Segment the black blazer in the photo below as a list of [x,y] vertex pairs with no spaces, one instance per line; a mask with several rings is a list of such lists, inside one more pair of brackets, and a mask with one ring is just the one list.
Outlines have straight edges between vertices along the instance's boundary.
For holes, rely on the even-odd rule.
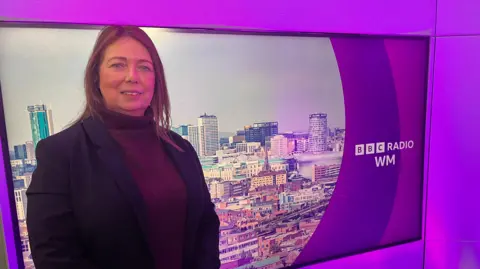
[[[33,260],[37,269],[154,269],[154,257],[148,247],[146,237],[147,218],[146,209],[139,190],[124,163],[119,146],[109,134],[102,122],[93,118],[89,118],[61,132],[40,141],[36,149],[37,167],[32,176],[32,180],[27,192],[28,203],[27,214],[27,224]],[[172,132],[171,137],[185,152],[181,152],[163,141],[165,147],[185,182],[188,200],[183,260],[183,269],[216,269],[220,267],[219,254],[219,222],[204,179],[200,163],[192,146],[178,135]]]

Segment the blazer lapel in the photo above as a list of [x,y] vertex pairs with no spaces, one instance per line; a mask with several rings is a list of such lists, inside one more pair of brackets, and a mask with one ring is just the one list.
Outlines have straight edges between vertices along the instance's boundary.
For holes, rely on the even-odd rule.
[[[195,237],[201,216],[203,212],[199,209],[203,208],[204,198],[203,200],[202,182],[203,178],[200,174],[204,171],[198,171],[195,161],[193,154],[197,154],[193,151],[193,152],[185,145],[185,141],[181,140],[177,141],[174,139],[175,143],[185,150],[183,153],[168,143],[162,141],[168,154],[178,171],[186,186],[187,198],[187,210],[185,235],[184,242],[185,242],[184,261],[189,261],[195,250],[193,242],[195,242]],[[185,264],[184,268],[188,268],[187,264]]]
[[[82,122],[83,128],[94,145],[97,146],[97,153],[101,160],[105,165],[107,170],[115,180],[118,187],[128,200],[132,206],[146,241],[148,234],[148,227],[146,206],[139,190],[125,164],[122,151],[116,141],[111,137],[103,123],[98,120],[90,118]],[[162,141],[169,157],[174,164],[185,184],[187,196],[187,213],[186,220],[184,261],[189,261],[195,250],[193,244],[202,212],[201,208],[203,208],[204,199],[202,176],[203,171],[197,167],[196,161],[194,157],[195,152],[185,145],[183,139],[174,139],[185,151],[181,152],[169,144]],[[185,268],[189,268],[187,264]]]
[[147,238],[148,234],[147,230],[148,226],[147,219],[147,213],[145,204],[139,189],[138,188],[126,166],[120,146],[116,142],[110,135],[107,129],[101,121],[89,117],[82,122],[82,126],[93,144],[97,146],[97,153],[101,160],[104,164],[106,169],[112,176],[121,192],[122,192],[130,203],[136,216],[145,239]]

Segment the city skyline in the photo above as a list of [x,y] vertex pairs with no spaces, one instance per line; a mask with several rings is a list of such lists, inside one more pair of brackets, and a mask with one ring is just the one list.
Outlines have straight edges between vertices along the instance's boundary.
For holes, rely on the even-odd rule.
[[[17,144],[13,144],[9,143],[9,151],[15,151],[15,148],[28,145],[29,143],[34,144],[33,133],[30,140],[27,140],[22,143]],[[52,117],[52,110],[47,108],[46,109],[49,118],[48,123],[48,129],[49,133],[47,137],[51,135],[50,133],[55,134],[53,131],[53,125],[50,120]],[[308,125],[307,127],[301,130],[292,130],[288,132],[283,132],[279,131],[277,135],[281,135],[291,133],[298,133],[309,134],[310,132],[305,130],[309,129]],[[230,132],[224,132],[218,131],[218,141],[220,141],[220,138],[228,138],[226,135],[228,134],[232,136],[236,136],[236,132],[234,131]],[[173,129],[183,126],[191,128],[198,128],[199,126],[195,124],[179,124],[181,125],[172,126],[172,131],[176,131]],[[329,130],[333,131],[334,129],[327,123],[327,131]],[[267,123],[271,122],[256,122],[251,124],[251,125]],[[197,148],[194,141],[190,141],[197,151]],[[310,118],[315,115],[319,113],[308,114]],[[239,127],[236,131],[245,130],[245,129]],[[281,127],[281,123],[277,121],[270,121],[277,123]],[[334,127],[340,129],[344,130],[346,128]],[[201,115],[198,119],[202,118],[201,117],[206,115]],[[326,116],[328,114],[320,113]],[[198,129],[194,131],[198,133]],[[42,105],[34,105],[37,106],[44,106]],[[208,115],[209,116],[216,116],[214,115]],[[247,126],[245,124],[244,128]],[[189,131],[186,132],[190,133]],[[189,140],[191,139],[186,139]]]
[[[200,145],[200,153],[209,156],[213,153],[219,166],[213,165],[202,166],[208,189],[215,204],[220,223],[221,238],[219,246],[221,250],[220,259],[225,269],[237,264],[236,268],[243,268],[243,265],[269,264],[270,268],[278,268],[292,264],[310,238],[320,222],[335,187],[335,183],[340,172],[341,154],[343,147],[344,134],[330,133],[327,127],[328,114],[309,114],[308,145],[295,145],[298,141],[306,139],[304,134],[291,140],[275,131],[263,130],[252,137],[269,136],[272,144],[270,149],[266,145],[262,147],[260,141],[255,145],[247,145],[242,149],[237,146],[222,149],[223,154],[210,148],[211,143],[218,145],[217,116],[204,114],[198,118],[198,126],[204,129],[197,129]],[[25,221],[27,210],[27,199],[25,194],[32,178],[32,173],[36,166],[36,160],[30,158],[26,146],[16,146],[15,159],[11,161],[14,180],[16,208],[22,235],[22,248],[26,265],[30,269],[34,268],[31,258]],[[306,163],[287,157],[291,153],[325,153],[334,151],[335,155],[323,155],[329,160],[327,165],[324,159]],[[32,131],[42,125],[46,126],[46,107],[40,105],[33,113],[40,111],[45,119],[43,123],[37,120],[31,127]],[[259,127],[277,129],[279,122],[273,122]],[[271,149],[275,158],[270,161],[269,154]],[[305,169],[311,169],[311,176],[307,175]],[[243,159],[249,155],[251,160]],[[327,148],[327,143],[334,146]],[[256,222],[254,230],[251,225]],[[327,140],[328,136],[334,140]]]
[[[329,114],[329,127],[344,127],[343,95],[340,78],[333,51],[328,38],[190,34],[186,33],[169,33],[156,29],[146,29],[156,44],[164,64],[172,106],[172,125],[189,124],[196,125],[197,117],[205,113],[218,116],[219,132],[233,132],[255,122],[281,121],[279,132],[307,131],[308,121],[303,115],[319,112]],[[78,116],[83,106],[83,70],[97,34],[98,30],[34,29],[16,29],[0,29],[0,35],[5,42],[0,48],[0,70],[8,136],[10,147],[30,141],[31,135],[26,107],[30,105],[45,104],[53,111],[54,132],[60,131]],[[39,34],[45,35],[42,39],[36,38]]]

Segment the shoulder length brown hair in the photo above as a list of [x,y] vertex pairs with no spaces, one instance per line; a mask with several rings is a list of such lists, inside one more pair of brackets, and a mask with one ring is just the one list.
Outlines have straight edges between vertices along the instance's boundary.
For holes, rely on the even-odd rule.
[[150,106],[152,110],[155,123],[155,130],[158,137],[180,150],[170,136],[169,132],[171,125],[171,111],[170,102],[165,77],[163,65],[159,55],[153,42],[147,34],[141,29],[135,26],[107,26],[101,30],[95,44],[86,68],[84,82],[86,101],[85,109],[81,115],[75,122],[76,123],[90,117],[101,119],[99,109],[105,106],[104,101],[99,88],[99,68],[102,62],[106,48],[119,39],[128,36],[140,42],[148,51],[153,61],[155,76],[155,88]]

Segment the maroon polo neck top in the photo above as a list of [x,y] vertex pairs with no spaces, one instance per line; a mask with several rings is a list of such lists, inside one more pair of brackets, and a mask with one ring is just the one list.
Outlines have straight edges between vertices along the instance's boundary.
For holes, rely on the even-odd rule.
[[155,260],[156,269],[181,269],[182,265],[187,199],[185,185],[175,166],[169,157],[163,145],[155,132],[152,113],[148,109],[145,116],[135,117],[106,110],[102,112],[102,117],[107,128],[112,137],[116,140],[123,150],[125,163],[139,189],[147,208],[149,231],[147,240]]

